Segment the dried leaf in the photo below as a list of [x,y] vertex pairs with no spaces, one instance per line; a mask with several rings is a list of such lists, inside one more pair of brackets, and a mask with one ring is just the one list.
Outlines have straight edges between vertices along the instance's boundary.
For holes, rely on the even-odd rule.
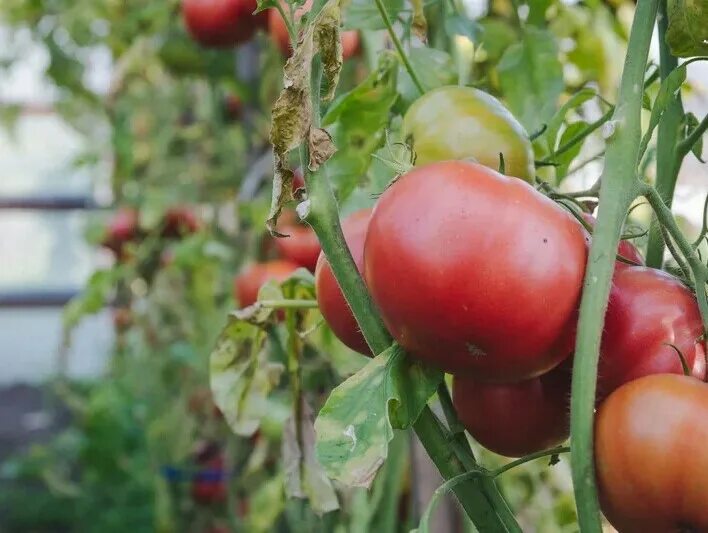
[[331,135],[326,130],[319,128],[311,128],[308,141],[310,154],[309,167],[310,171],[315,171],[336,152],[336,148],[333,143]]
[[424,12],[424,4],[423,0],[410,0],[413,8],[413,13],[411,21],[411,28],[413,32],[421,41],[426,42],[427,40],[427,23]]

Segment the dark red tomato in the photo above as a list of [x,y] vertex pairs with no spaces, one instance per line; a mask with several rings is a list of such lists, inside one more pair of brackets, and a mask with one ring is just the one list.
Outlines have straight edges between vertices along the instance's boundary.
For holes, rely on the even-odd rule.
[[[290,38],[288,34],[287,27],[283,19],[277,9],[272,8],[268,10],[268,25],[270,36],[273,41],[280,49],[284,55],[289,56],[291,53]],[[341,37],[343,57],[345,59],[357,54],[359,50],[359,36],[357,31],[353,30],[341,32]],[[297,21],[312,8],[312,0],[307,0],[302,7],[296,10],[295,15]],[[284,10],[287,14],[287,4],[283,3]]]
[[248,41],[259,27],[266,27],[268,19],[266,11],[254,15],[257,5],[257,0],[182,0],[182,14],[186,26],[195,41],[206,47],[219,48],[224,48]]
[[680,358],[672,345],[682,353],[693,376],[703,380],[706,374],[705,343],[700,338],[703,333],[703,327],[695,296],[680,281],[665,272],[647,267],[630,267],[615,270],[605,321],[598,372],[598,399],[604,397],[623,384],[646,375],[664,373],[683,374]]
[[453,401],[460,419],[473,438],[486,448],[498,454],[510,457],[518,457],[550,448],[564,442],[569,436],[569,406],[572,366],[569,361],[542,376],[511,384],[497,384],[481,383],[469,377],[455,376],[453,383]]
[[278,230],[289,237],[276,238],[275,242],[276,248],[280,257],[314,272],[321,249],[319,241],[314,231],[311,227],[301,223],[295,222],[279,226]]
[[281,260],[274,260],[263,263],[255,263],[248,266],[239,274],[236,277],[234,281],[234,296],[241,306],[244,307],[251,305],[257,300],[259,288],[268,281],[272,280],[281,281],[285,279],[294,271],[298,268],[298,265],[289,261]]
[[622,533],[708,532],[708,413],[708,385],[690,377],[664,374],[644,377],[624,385],[611,394],[598,410],[595,429],[595,458],[602,508],[609,521]]
[[109,222],[106,230],[106,234],[101,244],[112,251],[118,256],[122,255],[124,245],[139,238],[140,234],[139,224],[138,220],[139,216],[136,209],[128,207],[124,207],[117,211]]
[[164,216],[162,237],[171,238],[183,237],[189,234],[197,232],[201,228],[201,223],[191,208],[184,206],[176,206],[167,210]]
[[[633,262],[638,265],[644,265],[645,261],[641,253],[633,243],[628,240],[621,240],[617,249],[617,254],[623,258]],[[588,224],[592,227],[596,225],[596,220],[594,216],[587,213],[583,213],[583,217]]]
[[[315,283],[318,305],[323,316],[334,333],[344,344],[356,351],[365,355],[371,355],[371,351],[366,342],[348,304],[345,299],[324,254],[320,253],[315,271]],[[344,236],[355,263],[361,273],[363,270],[363,256],[366,234],[371,213],[371,209],[365,209],[352,214],[343,221],[342,226]]]
[[227,120],[231,121],[235,121],[239,119],[241,115],[243,108],[243,103],[239,97],[235,94],[228,94],[224,99],[224,114]]
[[452,373],[466,373],[481,381],[512,382],[539,376],[559,364],[569,353],[568,335],[580,294],[587,253],[583,227],[571,215],[523,181],[506,177],[481,165],[463,161],[446,161],[417,167],[387,188],[374,209],[367,235],[364,254],[366,282],[389,330],[400,344],[411,353]]

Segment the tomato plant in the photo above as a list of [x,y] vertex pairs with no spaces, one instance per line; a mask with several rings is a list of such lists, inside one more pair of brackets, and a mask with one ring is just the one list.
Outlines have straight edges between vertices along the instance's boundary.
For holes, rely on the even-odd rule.
[[[341,341],[352,349],[366,355],[371,355],[371,350],[367,344],[334,276],[325,255],[320,253],[315,271],[315,284],[318,306],[329,326]],[[371,214],[371,210],[362,210],[352,214],[342,222],[342,229],[350,252],[359,271],[363,271],[363,262],[364,244]]]
[[[382,195],[374,210],[367,235],[364,255],[366,281],[388,327],[399,343],[413,354],[452,372],[467,373],[481,380],[509,382],[532,378],[554,367],[569,354],[565,333],[575,312],[586,259],[585,240],[582,227],[571,215],[521,181],[505,177],[480,165],[464,162],[444,162],[422,166],[403,176]],[[515,209],[499,216],[507,204],[515,204]]]
[[644,377],[623,385],[610,395],[599,409],[596,424],[596,452],[597,471],[603,510],[613,525],[623,532],[656,531],[701,531],[708,528],[707,488],[708,454],[704,445],[708,434],[708,385],[691,377],[664,374]]
[[403,132],[410,140],[416,156],[416,163],[422,165],[433,162],[454,159],[470,159],[496,170],[500,168],[503,159],[504,173],[532,182],[535,175],[533,151],[527,134],[521,125],[507,109],[494,97],[482,91],[469,87],[449,87],[439,88],[429,92],[417,99],[406,112],[403,123]]
[[190,33],[197,42],[206,47],[230,47],[248,40],[254,35],[258,28],[265,27],[267,20],[267,14],[263,12],[254,15],[257,5],[256,0],[182,0],[182,12],[185,24]]

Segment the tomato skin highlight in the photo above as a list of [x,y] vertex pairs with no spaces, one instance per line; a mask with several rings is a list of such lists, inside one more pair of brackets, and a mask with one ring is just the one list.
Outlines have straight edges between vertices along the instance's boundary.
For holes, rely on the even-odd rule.
[[[315,271],[315,283],[317,299],[320,311],[328,324],[337,337],[346,345],[353,350],[368,356],[372,355],[371,350],[366,342],[355,318],[338,284],[324,253],[320,253]],[[363,262],[364,244],[371,213],[370,208],[353,213],[342,222],[342,227],[346,242],[359,272],[363,273]]]
[[210,48],[227,48],[248,41],[255,33],[259,27],[265,27],[267,23],[267,13],[263,12],[253,15],[257,7],[257,0],[182,0],[182,15],[186,26],[191,36],[202,46]]
[[541,376],[517,383],[503,384],[480,383],[468,377],[455,376],[453,383],[453,401],[460,420],[473,438],[490,451],[508,457],[518,457],[551,448],[564,442],[569,436],[569,405],[572,365],[565,363]]
[[423,165],[437,161],[471,159],[496,171],[500,168],[500,153],[504,155],[505,173],[532,183],[535,175],[534,158],[531,144],[522,126],[502,104],[492,96],[475,88],[452,86],[446,86],[427,92],[412,104],[404,116],[403,133],[406,138],[411,137],[416,155],[416,165]]
[[448,161],[418,167],[402,177],[384,192],[374,209],[366,238],[364,257],[366,283],[390,333],[410,353],[451,373],[465,373],[481,381],[512,383],[547,373],[569,355],[572,339],[568,334],[574,324],[587,255],[584,228],[568,213],[521,180],[506,177],[481,165],[462,161]]
[[275,245],[279,255],[285,260],[290,261],[311,271],[314,272],[321,249],[319,241],[313,229],[305,224],[293,223],[279,228],[279,231],[288,236],[275,239]]
[[693,376],[702,380],[706,375],[706,361],[705,344],[699,339],[703,333],[703,326],[696,300],[692,292],[677,279],[665,272],[647,267],[626,266],[615,270],[605,319],[598,370],[598,399],[602,399],[623,384],[647,375],[664,373],[684,374],[679,356],[669,344],[673,344],[681,351]]
[[611,394],[598,410],[595,428],[595,450],[596,472],[602,508],[609,521],[622,533],[661,533],[685,531],[708,532],[708,409],[708,385],[691,377],[667,374],[660,374],[641,378],[624,385]]
[[236,277],[234,281],[234,295],[240,306],[245,307],[251,305],[256,302],[259,290],[262,285],[271,280],[282,281],[298,268],[298,265],[289,261],[279,260],[274,260],[263,263],[256,263],[249,265],[245,268]]
[[[289,34],[285,22],[277,9],[273,8],[268,10],[268,28],[272,40],[287,58],[292,54]],[[355,55],[359,52],[360,42],[359,36],[357,30],[347,30],[340,33],[342,45],[343,58],[346,59]],[[298,8],[295,12],[295,17],[298,21],[304,14],[309,12],[312,6],[313,0],[307,0],[302,7]],[[286,3],[282,2],[285,13],[289,11]]]

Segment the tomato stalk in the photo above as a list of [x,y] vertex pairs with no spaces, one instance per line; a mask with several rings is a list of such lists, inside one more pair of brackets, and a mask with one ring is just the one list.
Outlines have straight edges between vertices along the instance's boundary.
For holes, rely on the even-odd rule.
[[[671,99],[663,114],[657,130],[657,144],[656,187],[665,203],[671,206],[681,161],[676,158],[677,143],[680,125],[683,115],[683,108],[679,91]],[[678,65],[677,58],[672,55],[665,38],[668,25],[667,0],[660,0],[658,10],[659,15],[657,19],[660,60],[659,72],[663,81]],[[656,224],[651,224],[646,259],[647,265],[656,268],[660,268],[663,262],[664,244],[660,227]]]
[[421,95],[426,91],[417,73],[411,63],[404,49],[400,40],[394,30],[390,17],[382,0],[375,0],[376,5],[390,37],[399,55],[399,56],[412,80]]
[[[339,219],[338,207],[327,173],[326,164],[314,175],[307,165],[303,164],[305,181],[308,199],[297,208],[302,217],[314,230],[320,242],[322,250],[369,346],[374,354],[379,354],[388,348],[393,340],[383,323],[360,275],[344,238]],[[459,501],[467,514],[481,532],[501,532],[509,530],[497,513],[509,515],[497,502],[503,499],[494,486],[482,491],[482,485],[475,479],[459,485],[455,491]],[[464,473],[466,468],[450,446],[450,438],[430,408],[426,406],[414,424],[414,429],[424,447],[443,477],[449,479]],[[313,127],[318,127],[320,122],[319,101],[319,91],[322,69],[318,55],[313,61]],[[303,145],[300,150],[303,163],[309,160],[308,147]],[[512,531],[520,531],[517,526]]]
[[589,253],[581,303],[573,371],[571,403],[571,466],[581,532],[598,533],[602,532],[594,469],[593,442],[593,424],[599,349],[615,260],[615,251],[619,242],[622,224],[631,203],[639,192],[640,186],[636,176],[641,136],[642,89],[650,42],[657,10],[658,0],[639,0],[633,20],[617,103],[607,134],[606,162],[601,177],[599,215]]

